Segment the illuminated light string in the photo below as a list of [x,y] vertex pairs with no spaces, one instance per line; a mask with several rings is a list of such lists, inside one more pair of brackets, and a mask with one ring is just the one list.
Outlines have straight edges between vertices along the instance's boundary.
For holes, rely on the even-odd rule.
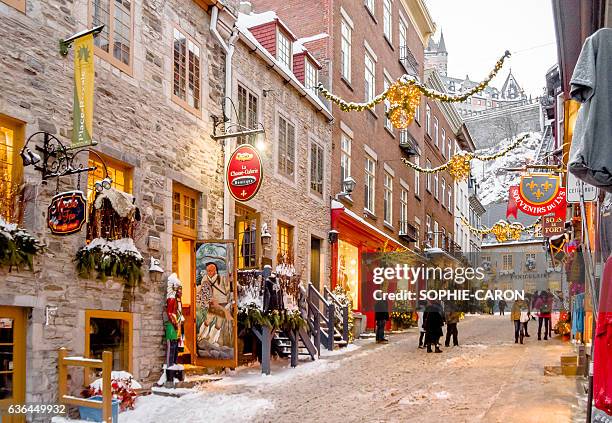
[[431,174],[446,170],[450,173],[453,178],[460,181],[466,179],[470,174],[470,163],[472,159],[477,159],[483,161],[491,161],[502,157],[514,149],[531,135],[526,134],[516,140],[506,148],[492,155],[480,155],[469,152],[460,152],[454,155],[445,163],[439,166],[432,168],[424,168],[411,162],[405,158],[401,158],[401,161],[407,166],[421,173]]
[[343,112],[355,111],[362,111],[370,109],[386,100],[389,102],[389,108],[386,114],[393,125],[399,129],[406,129],[413,120],[422,95],[444,102],[462,102],[486,88],[502,67],[506,58],[510,57],[510,53],[507,49],[504,54],[497,62],[487,77],[481,82],[464,93],[457,95],[450,95],[427,87],[422,83],[416,80],[414,76],[404,75],[380,94],[368,102],[359,103],[346,101],[332,93],[319,83],[316,88],[324,97],[338,105]]
[[489,234],[493,234],[496,238],[498,242],[504,242],[510,240],[519,240],[522,233],[529,232],[527,233],[536,232],[536,226],[540,225],[541,217],[536,220],[533,224],[526,226],[519,222],[509,222],[501,220],[496,223],[491,227],[477,228],[469,224],[469,221],[463,216],[461,216],[461,223],[470,230],[473,234],[482,236]]

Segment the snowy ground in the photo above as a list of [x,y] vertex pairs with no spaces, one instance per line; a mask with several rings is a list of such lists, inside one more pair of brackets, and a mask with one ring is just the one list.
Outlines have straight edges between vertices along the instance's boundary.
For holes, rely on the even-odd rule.
[[[577,379],[558,376],[543,376],[543,364],[557,364],[561,354],[570,351],[570,347],[557,340],[538,342],[532,335],[523,346],[513,343],[513,327],[508,316],[469,316],[459,324],[460,347],[443,348],[443,354],[430,354],[416,348],[418,336],[416,330],[400,335],[391,335],[389,345],[378,345],[372,340],[361,340],[344,353],[327,354],[316,362],[301,362],[296,369],[287,368],[287,360],[273,362],[272,375],[262,376],[258,367],[244,368],[220,381],[206,384],[197,392],[178,398],[153,396],[138,398],[135,411],[120,413],[120,423],[165,423],[180,416],[180,421],[191,422],[344,422],[428,422],[441,421],[464,422],[584,422],[584,413],[576,394],[578,386]],[[531,323],[530,332],[533,336],[537,328]]]

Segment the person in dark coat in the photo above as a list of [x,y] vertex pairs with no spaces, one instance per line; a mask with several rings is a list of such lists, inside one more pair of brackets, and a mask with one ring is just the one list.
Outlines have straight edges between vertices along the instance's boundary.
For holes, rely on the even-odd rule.
[[505,310],[507,305],[505,301],[506,300],[501,299],[498,304],[499,310],[500,315],[505,315]]
[[375,307],[376,335],[376,343],[388,343],[388,339],[385,338],[384,334],[384,330],[386,323],[389,318],[388,303],[386,300],[376,300]]
[[424,314],[423,325],[425,329],[425,342],[428,354],[432,352],[432,345],[435,346],[435,353],[441,353],[442,351],[439,347],[439,341],[443,334],[442,328],[445,322],[444,314],[440,303],[436,301],[437,302],[430,302],[426,308]]

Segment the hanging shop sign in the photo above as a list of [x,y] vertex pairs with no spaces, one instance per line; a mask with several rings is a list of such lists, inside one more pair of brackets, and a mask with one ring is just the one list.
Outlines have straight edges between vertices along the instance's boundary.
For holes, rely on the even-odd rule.
[[548,238],[559,235],[564,233],[565,227],[565,221],[563,218],[552,215],[542,216],[541,226],[542,236]]
[[595,201],[598,195],[598,189],[594,186],[584,182],[575,176],[571,172],[567,172],[567,203],[580,203],[581,199],[581,193],[584,199],[584,202],[590,202]]
[[252,146],[248,144],[244,144],[237,147],[230,157],[227,168],[226,179],[229,190],[231,194],[236,200],[244,202],[250,200],[257,194],[262,182],[263,172],[262,161],[256,149]]
[[94,86],[94,52],[93,34],[90,33],[74,40],[74,88],[73,121],[73,137],[72,142],[73,146],[83,146],[92,144],[93,128]]
[[535,173],[521,176],[520,186],[511,186],[509,190],[509,198],[506,216],[510,216],[517,217],[517,209],[531,216],[542,216],[552,213],[558,217],[565,218],[566,208],[566,191],[565,187],[561,187],[561,178],[557,175],[542,173]]
[[70,191],[54,195],[48,208],[47,220],[48,226],[53,234],[58,235],[67,235],[80,231],[86,220],[86,200],[82,191]]

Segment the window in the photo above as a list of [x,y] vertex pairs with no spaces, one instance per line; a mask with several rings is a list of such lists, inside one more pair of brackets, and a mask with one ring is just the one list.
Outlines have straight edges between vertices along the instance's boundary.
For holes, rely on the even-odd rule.
[[449,159],[452,154],[452,141],[450,138],[448,141],[448,148],[447,152]]
[[195,239],[197,231],[198,192],[177,183],[173,183],[173,234],[180,235],[184,235]]
[[408,191],[402,188],[400,192],[400,218],[399,216],[400,222],[400,233],[407,233],[408,215]]
[[414,119],[419,125],[420,127],[420,122],[421,120],[420,115],[420,111],[421,107],[419,103],[416,108],[415,111],[415,115]]
[[365,209],[373,214],[375,211],[375,161],[370,157],[366,155],[365,164],[365,188],[364,193]]
[[277,225],[277,264],[282,263],[292,263],[293,257],[292,244],[293,246],[293,227],[284,223],[279,221]]
[[175,28],[174,31],[174,57],[173,100],[190,111],[199,113],[201,107],[200,100],[200,49],[192,40]]
[[243,206],[236,205],[235,230],[235,238],[237,241],[238,256],[237,267],[240,269],[247,269],[259,267],[259,258],[260,234],[259,228],[260,214],[253,211]]
[[279,30],[277,33],[277,59],[283,64],[290,70],[292,69],[291,63],[292,61],[291,44],[289,38],[286,36]]
[[295,127],[282,117],[279,116],[279,134],[278,157],[278,169],[280,173],[293,178],[295,166]]
[[[430,192],[431,194],[431,174],[429,171],[426,175],[426,190]],[[426,169],[431,169],[431,162],[428,160],[427,159],[426,165]]]
[[349,82],[351,81],[351,60],[352,38],[352,30],[348,23],[342,18],[341,25],[341,74],[344,79]]
[[374,11],[374,0],[364,0],[364,3],[365,5],[373,15]]
[[434,224],[433,229],[432,238],[434,241],[433,247],[437,248],[439,247],[439,226],[438,222],[434,220]]
[[393,177],[389,173],[385,172],[384,175],[384,189],[383,208],[383,212],[384,222],[390,225],[392,225],[393,190]]
[[391,0],[383,0],[383,28],[384,34],[388,41],[392,44],[392,7]]
[[513,258],[512,254],[504,254],[502,258],[502,270],[506,270],[506,271],[514,269],[513,268]]
[[[414,171],[415,175],[415,194],[417,197],[420,196],[420,172],[416,171]],[[421,165],[420,164],[420,157],[415,155],[414,160],[414,164],[417,166]]]
[[430,215],[426,215],[426,235],[427,239],[431,240],[432,239],[432,235],[431,231],[432,229],[431,227],[432,219]]
[[405,23],[401,18],[399,21],[399,36],[400,56],[400,60],[404,58],[404,52],[406,48],[407,50],[407,27]]
[[[241,130],[246,129],[256,129],[259,127],[258,116],[258,97],[245,87],[239,84],[238,87],[238,124],[242,126]],[[247,143],[255,146],[256,135],[238,136],[238,143],[243,144]]]
[[88,173],[87,186],[87,198],[88,204],[93,204],[95,196],[95,183],[101,181],[106,177],[104,169],[108,170],[108,175],[112,180],[112,188],[130,194],[132,193],[132,168],[128,165],[112,158],[108,156],[99,154],[103,158],[104,162],[103,164],[96,153],[89,153],[88,167],[96,167],[96,169]]
[[434,185],[433,187],[434,191],[434,195],[435,199],[438,199],[439,189],[439,184],[438,186],[439,181],[438,176],[438,172],[434,173]]
[[440,144],[441,152],[442,156],[445,157],[446,136],[446,131],[443,127],[441,130],[441,146]]
[[19,121],[0,115],[0,217],[11,223],[19,223],[21,219],[21,213],[18,209],[22,206],[19,198],[23,169],[22,160],[19,154],[23,145],[25,130],[25,125]]
[[373,58],[367,53],[365,55],[365,101],[369,102],[374,99],[375,95],[375,63]]
[[13,7],[23,13],[27,12],[26,11],[25,6],[26,8],[26,1],[24,0],[0,0],[1,1],[6,4],[12,7]]
[[451,185],[449,185],[448,188],[448,194],[447,192],[448,198],[448,203],[447,208],[449,212],[452,212],[452,192]]
[[341,178],[340,182],[341,184],[340,189],[343,190],[344,189],[343,184],[344,180],[351,175],[351,146],[352,142],[350,137],[344,133],[342,133],[341,138],[341,157],[340,168]]
[[102,359],[102,351],[111,351],[113,356],[113,364],[112,368],[117,371],[122,370],[131,372],[132,365],[131,361],[132,355],[132,314],[128,312],[121,312],[101,310],[86,310],[85,315],[85,324],[87,337],[85,335],[85,355],[89,358],[93,358]]
[[317,81],[317,71],[315,67],[311,61],[305,58],[305,67],[304,84],[306,89],[310,91],[316,96],[317,90],[316,91]]
[[312,192],[322,195],[323,193],[324,158],[323,155],[324,151],[322,147],[318,144],[312,141],[310,151],[310,187]]
[[132,50],[131,46],[132,42],[132,0],[90,0],[90,5],[92,26],[105,25],[104,30],[94,38],[94,43],[97,48],[97,53],[107,61],[123,71],[127,73],[131,73],[132,63]]
[[[385,127],[392,132],[393,132],[393,126],[390,119],[388,118],[386,114],[388,111],[390,107],[390,103],[389,101],[385,99],[384,103],[385,109]],[[385,74],[384,81],[384,91],[385,89],[386,91],[391,84],[391,82]]]
[[441,180],[441,203],[443,207],[445,206],[446,194],[446,182],[444,177],[442,177]]
[[433,119],[434,125],[434,129],[433,127],[434,133],[434,142],[437,148],[439,144],[439,126],[438,119],[439,118],[435,117]]
[[430,126],[431,118],[431,110],[429,105],[427,104],[426,103],[426,108],[425,125],[426,133],[429,135],[431,135],[431,130]]
[[416,240],[415,244],[416,248],[421,248],[419,247],[420,245],[420,221],[415,215],[415,230]]

